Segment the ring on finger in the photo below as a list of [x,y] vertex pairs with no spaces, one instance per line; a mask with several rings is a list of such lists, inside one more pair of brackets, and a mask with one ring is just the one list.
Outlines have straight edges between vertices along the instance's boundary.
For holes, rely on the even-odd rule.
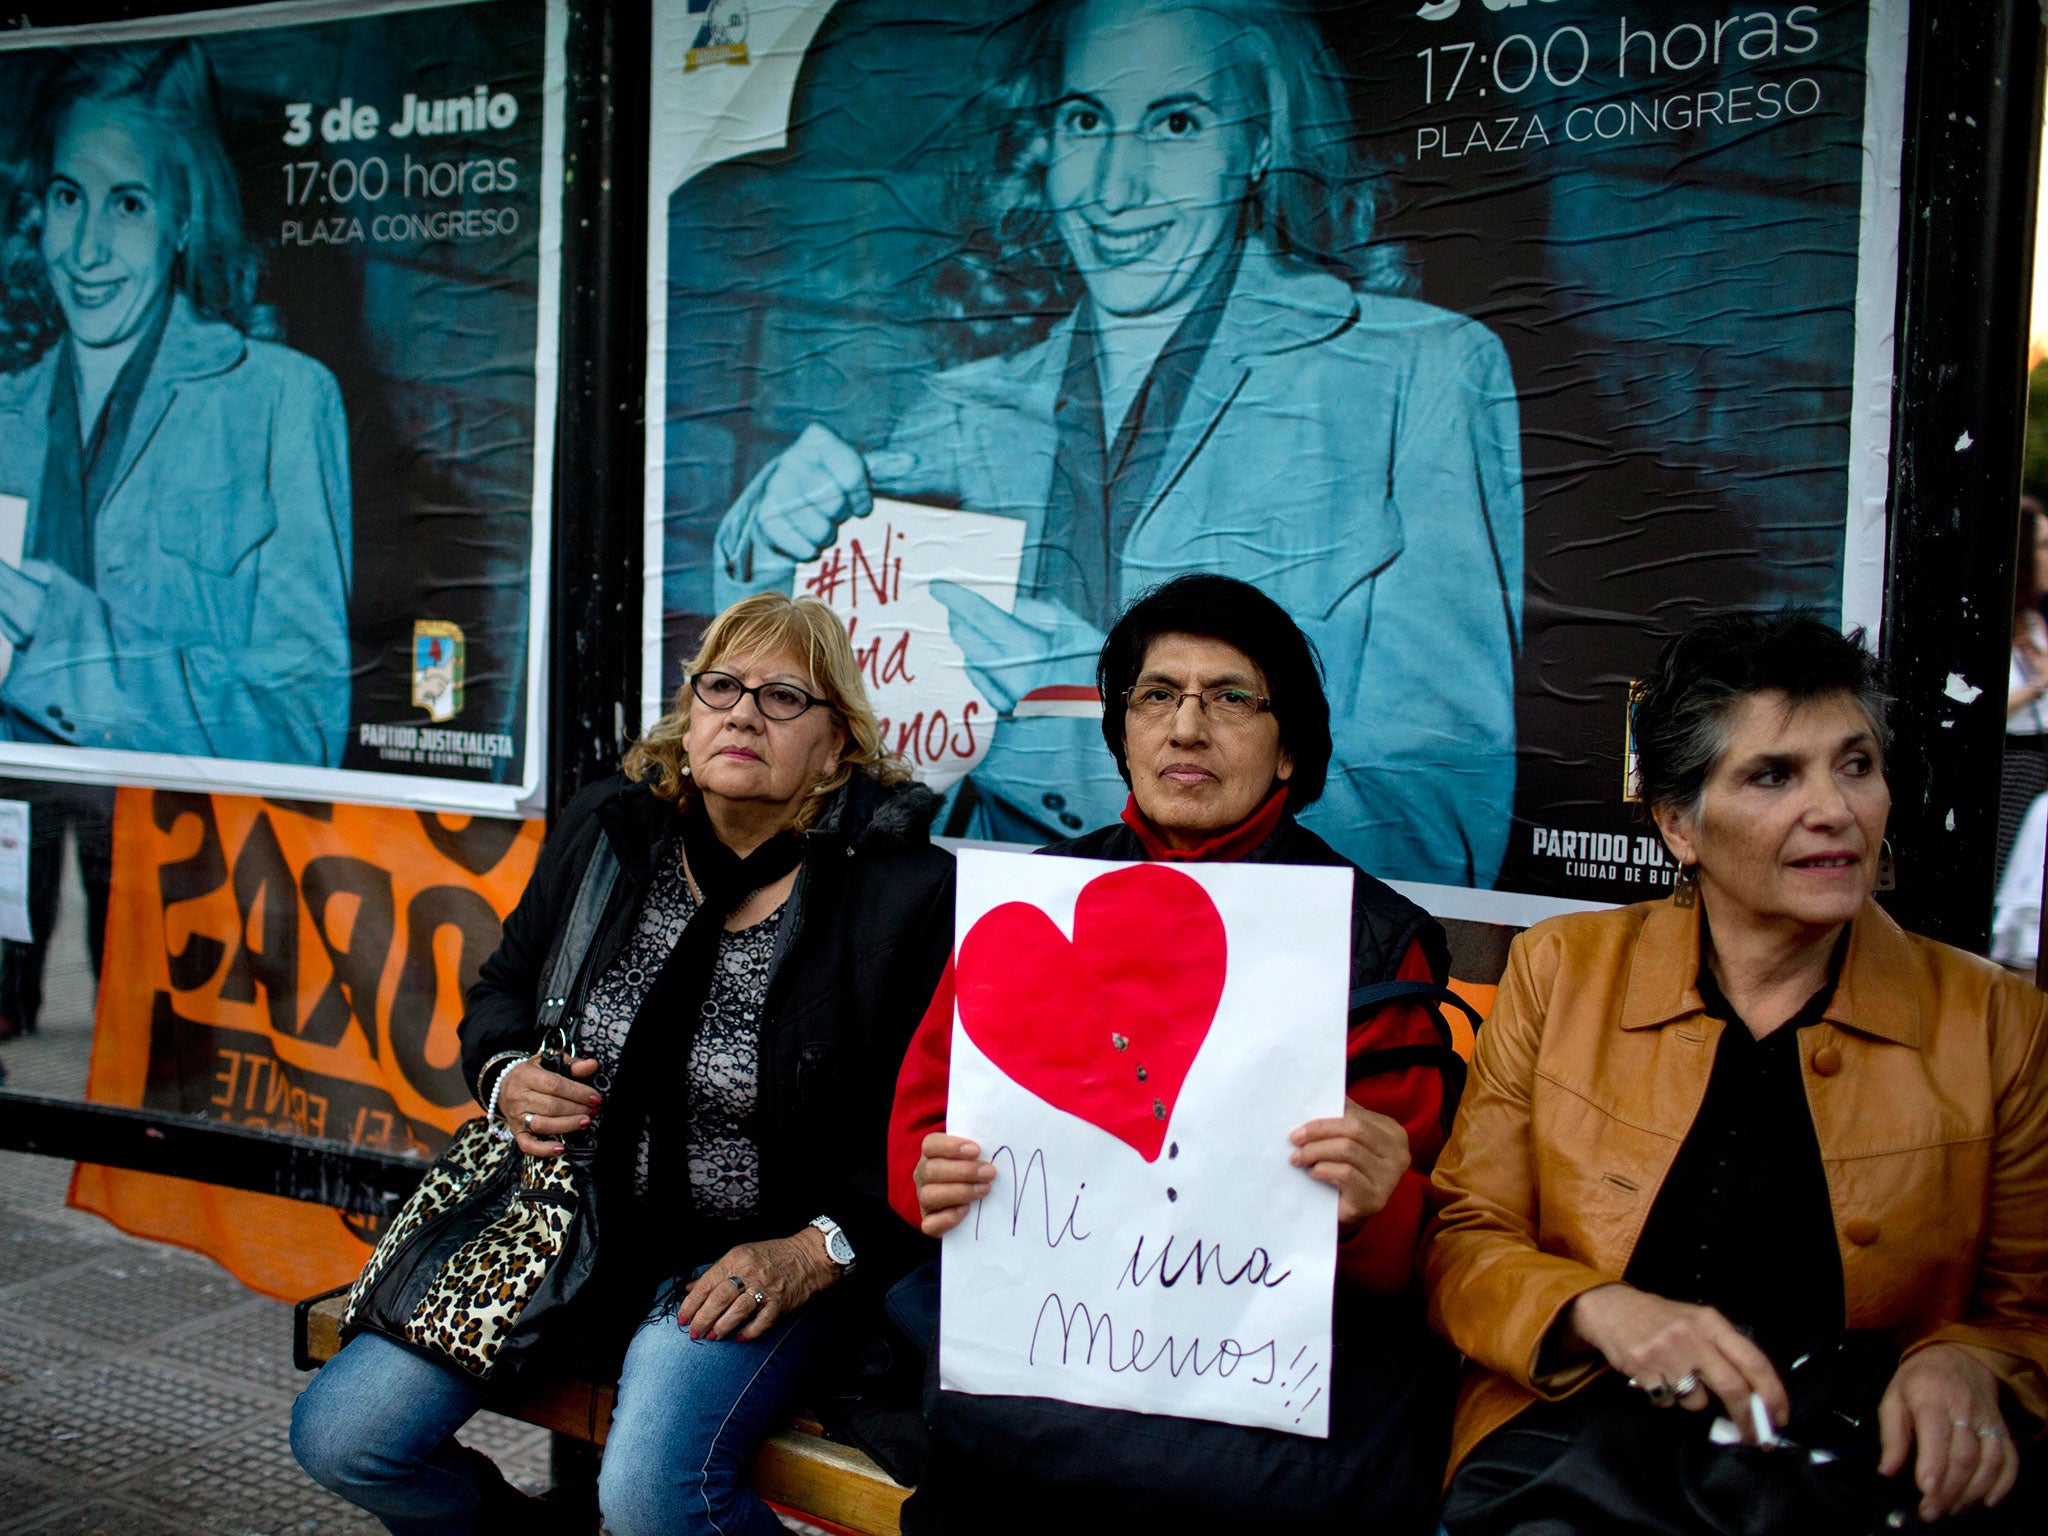
[[1643,1392],[1654,1406],[1662,1407],[1667,1406],[1673,1401],[1675,1395],[1670,1385],[1661,1378],[1650,1381],[1629,1377],[1628,1386]]
[[736,1292],[744,1292],[746,1288],[744,1283],[740,1277],[736,1275],[728,1275],[727,1279],[735,1288]]
[[1974,1427],[1974,1432],[1980,1440],[1991,1442],[2001,1441],[2004,1437],[2004,1433],[2001,1427],[1994,1425],[1980,1425]]
[[1700,1387],[1701,1379],[1696,1371],[1688,1371],[1669,1387],[1673,1399],[1682,1399],[1689,1395]]
[[756,1290],[752,1293],[752,1298],[757,1307],[765,1304],[766,1298],[763,1292]]
[[524,1129],[528,1134],[532,1134],[534,1116],[533,1112],[525,1112],[522,1118]]

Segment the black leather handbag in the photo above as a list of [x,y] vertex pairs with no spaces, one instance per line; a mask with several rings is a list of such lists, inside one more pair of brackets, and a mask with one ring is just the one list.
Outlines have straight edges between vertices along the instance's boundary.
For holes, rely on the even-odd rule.
[[[564,1334],[565,1314],[595,1272],[599,1215],[594,1194],[594,1138],[584,1137],[555,1158],[527,1157],[480,1116],[462,1125],[380,1241],[352,1287],[341,1319],[344,1339],[365,1331],[376,1333],[480,1381],[500,1383]],[[543,1065],[563,1075],[573,1050],[567,1019],[583,967],[619,871],[609,842],[600,837],[568,919],[551,952],[539,1016]]]
[[[1482,1443],[1460,1469],[1443,1510],[1450,1536],[1495,1536],[1535,1528],[1562,1536],[1637,1533],[1641,1536],[1911,1536],[1929,1530],[1916,1513],[1920,1496],[1910,1476],[1880,1477],[1879,1403],[1900,1360],[1899,1346],[1880,1333],[1849,1330],[1813,1345],[1783,1372],[1793,1411],[1776,1448],[1714,1444],[1707,1432],[1708,1414],[1656,1408],[1614,1377],[1602,1378],[1569,1400],[1536,1405]],[[1942,1527],[1982,1536],[2016,1536],[2021,1529],[2016,1502],[1977,1512]]]

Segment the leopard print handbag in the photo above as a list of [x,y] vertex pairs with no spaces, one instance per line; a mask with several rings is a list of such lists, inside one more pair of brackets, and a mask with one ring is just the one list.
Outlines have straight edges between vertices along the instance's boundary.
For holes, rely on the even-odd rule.
[[[593,1150],[585,1145],[551,1158],[525,1156],[481,1117],[466,1122],[436,1160],[383,1236],[351,1288],[341,1320],[344,1339],[364,1331],[379,1333],[479,1381],[501,1382],[558,1333],[564,1314],[596,1266],[597,1213],[591,1190]],[[566,1020],[582,967],[616,880],[618,863],[602,835],[550,959],[538,1014],[543,1065],[563,1074],[572,1048]]]

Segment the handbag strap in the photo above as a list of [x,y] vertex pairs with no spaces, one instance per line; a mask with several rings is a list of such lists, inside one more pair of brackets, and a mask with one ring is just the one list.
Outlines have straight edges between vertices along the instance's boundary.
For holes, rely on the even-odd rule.
[[[545,1049],[549,1035],[561,1030],[580,973],[593,942],[619,873],[619,864],[608,837],[600,833],[592,856],[586,868],[567,921],[557,935],[547,966],[542,1000],[537,1018]],[[565,1038],[559,1053],[566,1057],[569,1049]]]

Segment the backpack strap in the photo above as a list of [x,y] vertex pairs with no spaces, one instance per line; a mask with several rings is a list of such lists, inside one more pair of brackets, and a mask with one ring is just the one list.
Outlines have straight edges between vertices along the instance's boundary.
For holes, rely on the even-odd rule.
[[[1396,1002],[1422,1002],[1451,1005],[1465,1014],[1476,1032],[1483,1024],[1483,1016],[1465,999],[1447,987],[1416,980],[1395,980],[1356,988],[1350,993],[1348,1007],[1351,1015],[1370,1014]],[[1431,1010],[1443,1046],[1448,1049],[1452,1043],[1451,1034],[1440,1013]]]
[[1350,993],[1349,1010],[1353,1020],[1399,1002],[1428,1003],[1440,1037],[1437,1044],[1396,1046],[1364,1052],[1347,1062],[1347,1087],[1368,1077],[1424,1066],[1436,1069],[1444,1081],[1440,1119],[1447,1133],[1469,1075],[1466,1062],[1451,1046],[1451,1032],[1436,1005],[1449,1004],[1464,1013],[1477,1031],[1484,1019],[1470,1003],[1448,988],[1424,981],[1396,980],[1356,988]]

